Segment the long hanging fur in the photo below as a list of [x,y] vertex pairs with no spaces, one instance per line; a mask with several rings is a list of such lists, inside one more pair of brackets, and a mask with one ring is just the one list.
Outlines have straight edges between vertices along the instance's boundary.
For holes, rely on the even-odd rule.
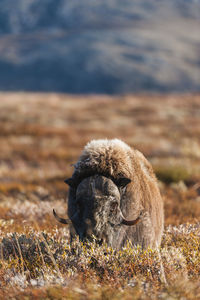
[[[140,151],[131,148],[125,143],[118,139],[108,140],[101,140],[93,140],[86,145],[78,161],[74,166],[74,173],[68,182],[70,186],[68,205],[68,215],[71,220],[76,212],[76,206],[75,195],[78,184],[85,178],[96,174],[100,174],[113,180],[116,185],[120,186],[120,181],[123,182],[122,178],[126,178],[131,182],[124,187],[121,185],[121,201],[120,205],[123,215],[128,219],[135,219],[144,210],[143,219],[136,225],[132,227],[121,228],[114,239],[115,243],[113,246],[120,249],[128,239],[134,244],[138,244],[145,248],[149,246],[157,248],[160,244],[163,231],[164,222],[163,203],[152,167]],[[73,235],[73,228],[70,233]]]

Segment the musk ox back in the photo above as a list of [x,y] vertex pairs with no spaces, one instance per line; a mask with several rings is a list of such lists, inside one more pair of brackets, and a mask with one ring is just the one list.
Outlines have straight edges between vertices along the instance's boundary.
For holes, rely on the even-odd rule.
[[[68,215],[71,222],[71,238],[77,233],[81,239],[89,238],[94,235],[99,241],[104,241],[114,248],[119,249],[129,240],[135,245],[140,245],[144,248],[151,247],[156,248],[160,245],[163,229],[164,218],[163,215],[163,204],[154,173],[150,164],[140,152],[131,148],[123,142],[117,139],[111,140],[93,140],[86,145],[75,167],[72,177],[66,180],[70,187],[69,191],[68,208]],[[58,217],[54,210],[55,217],[61,222],[66,224],[69,221]]]

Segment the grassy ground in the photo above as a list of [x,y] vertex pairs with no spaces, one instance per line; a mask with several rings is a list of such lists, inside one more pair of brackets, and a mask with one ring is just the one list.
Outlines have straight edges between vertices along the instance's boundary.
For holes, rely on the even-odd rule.
[[[7,299],[167,299],[200,299],[200,250],[200,95],[136,96],[129,95],[121,97],[96,96],[80,97],[52,94],[20,94],[0,94],[0,231],[1,235],[0,254],[0,299]],[[161,254],[168,284],[160,282],[160,270],[158,255],[150,249],[145,252],[127,245],[122,251],[116,252],[104,245],[100,247],[94,244],[82,245],[77,241],[70,245],[68,227],[58,224],[52,215],[52,207],[62,214],[66,213],[66,203],[67,187],[63,182],[73,171],[72,165],[77,159],[83,146],[91,139],[104,138],[121,138],[130,145],[142,151],[151,162],[159,179],[159,183],[165,205],[165,231],[162,243]]]

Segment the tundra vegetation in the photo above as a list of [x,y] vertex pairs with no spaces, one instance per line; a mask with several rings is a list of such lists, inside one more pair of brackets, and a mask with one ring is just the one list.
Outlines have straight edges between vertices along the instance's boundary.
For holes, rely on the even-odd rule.
[[[200,95],[134,96],[130,95],[118,97],[96,96],[80,97],[52,94],[1,94],[0,96],[0,230],[1,234],[0,247],[0,299],[159,299],[200,299],[200,223],[199,219],[200,213]],[[118,251],[105,244],[100,245],[91,240],[84,245],[76,238],[71,244],[68,225],[59,224],[52,215],[53,207],[61,215],[66,208],[67,187],[63,180],[72,175],[73,167],[69,166],[76,162],[83,147],[90,139],[105,138],[121,138],[130,145],[140,150],[150,161],[159,180],[159,185],[164,202],[165,214],[165,226],[161,246],[161,255],[168,285],[160,282],[160,266],[157,252],[150,248],[143,250],[128,243]]]

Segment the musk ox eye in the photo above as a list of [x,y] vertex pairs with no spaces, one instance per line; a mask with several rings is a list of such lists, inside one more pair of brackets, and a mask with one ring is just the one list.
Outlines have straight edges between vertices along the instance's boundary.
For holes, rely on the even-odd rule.
[[118,206],[118,202],[116,201],[112,202],[111,201],[110,208],[110,212],[114,212],[117,208]]

